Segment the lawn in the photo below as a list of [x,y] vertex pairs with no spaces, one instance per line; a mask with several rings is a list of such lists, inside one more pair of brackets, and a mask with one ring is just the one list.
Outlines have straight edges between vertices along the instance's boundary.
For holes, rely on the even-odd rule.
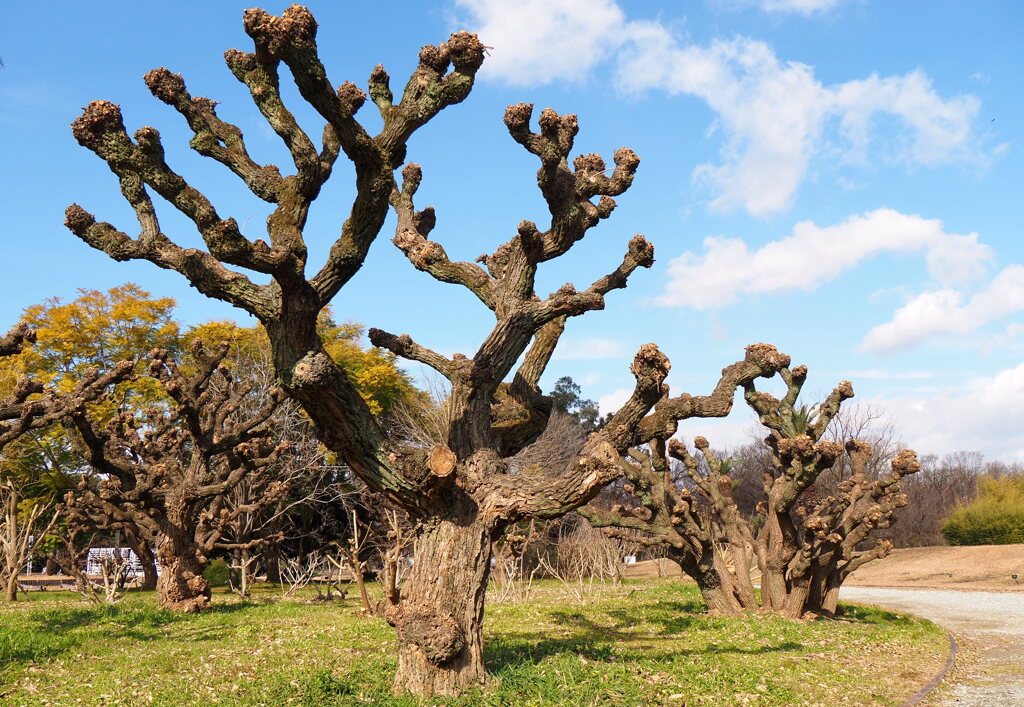
[[[495,705],[897,705],[929,678],[945,656],[943,632],[928,622],[877,610],[851,608],[843,620],[795,623],[762,614],[730,620],[702,615],[695,588],[666,580],[640,580],[602,588],[599,597],[584,606],[569,599],[558,584],[543,583],[529,604],[490,604],[487,617],[487,663],[494,680],[486,689],[457,701],[430,701],[434,704]],[[391,696],[394,631],[382,620],[359,616],[353,599],[329,604],[277,599],[268,587],[249,603],[218,593],[214,610],[199,616],[174,615],[156,608],[153,594],[138,594],[114,606],[90,607],[71,594],[36,593],[29,602],[0,606],[0,701],[13,705],[416,705],[416,699]]]

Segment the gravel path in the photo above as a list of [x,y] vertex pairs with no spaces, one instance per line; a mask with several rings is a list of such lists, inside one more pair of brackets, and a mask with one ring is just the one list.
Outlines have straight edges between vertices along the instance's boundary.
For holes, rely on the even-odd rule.
[[964,592],[948,590],[911,590],[853,587],[842,587],[841,596],[844,601],[866,603],[922,616],[950,630],[959,637],[964,637],[978,656],[977,666],[963,684],[955,686],[941,705],[965,707],[1011,706],[1018,707],[1024,704],[1024,593]]

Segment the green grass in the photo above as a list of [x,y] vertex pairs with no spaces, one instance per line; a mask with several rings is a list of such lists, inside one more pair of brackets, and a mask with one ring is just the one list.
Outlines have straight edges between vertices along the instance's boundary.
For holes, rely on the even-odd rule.
[[[429,704],[494,705],[695,705],[898,704],[928,678],[945,654],[943,633],[928,622],[877,610],[852,609],[844,620],[795,623],[764,615],[722,620],[699,613],[696,589],[660,579],[605,588],[599,600],[586,606],[570,603],[555,584],[543,584],[537,598],[528,604],[490,604],[487,620],[487,663],[493,679],[486,689],[457,701],[433,701]],[[382,620],[357,616],[355,603],[318,604],[295,601],[240,603],[218,593],[214,610],[199,616],[182,616],[156,609],[152,595],[140,595],[111,607],[89,607],[69,595],[35,594],[32,601],[0,607],[0,702],[13,705],[416,705],[417,700],[391,696],[394,634]]]

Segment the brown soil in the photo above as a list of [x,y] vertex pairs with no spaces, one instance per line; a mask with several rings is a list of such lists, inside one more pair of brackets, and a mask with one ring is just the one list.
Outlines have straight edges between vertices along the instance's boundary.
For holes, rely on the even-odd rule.
[[624,578],[631,579],[642,579],[662,577],[682,577],[688,581],[692,581],[687,577],[683,577],[681,569],[678,564],[662,557],[661,559],[643,561],[627,566],[623,574]]
[[851,586],[948,589],[965,591],[1024,592],[1024,543],[1011,545],[954,547],[940,546],[894,550],[889,557],[869,563],[850,576],[845,584]]

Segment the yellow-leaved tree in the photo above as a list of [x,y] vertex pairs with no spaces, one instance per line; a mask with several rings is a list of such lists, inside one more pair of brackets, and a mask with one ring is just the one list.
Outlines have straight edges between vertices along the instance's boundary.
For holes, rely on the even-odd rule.
[[[387,416],[399,403],[415,410],[427,403],[428,398],[414,386],[412,378],[397,365],[397,356],[383,349],[365,346],[364,326],[355,322],[337,323],[328,307],[318,318],[318,331],[327,351],[335,361],[344,367],[363,398],[376,416]],[[232,344],[229,362],[243,360],[248,368],[262,369],[261,375],[273,376],[270,342],[262,326],[244,327],[230,321],[212,321],[191,328],[182,336],[181,345],[187,350],[196,338],[208,343],[226,341]]]
[[[105,291],[80,289],[78,298],[68,302],[55,297],[25,308],[21,319],[36,333],[36,343],[17,355],[0,360],[0,396],[9,392],[21,376],[28,375],[60,391],[71,390],[89,368],[94,368],[105,374],[121,360],[135,360],[146,355],[155,347],[178,351],[180,347],[179,325],[172,316],[176,302],[171,298],[156,298],[132,282]],[[53,501],[69,488],[68,476],[82,469],[82,460],[71,450],[59,425],[24,435],[6,448],[0,461],[0,475],[16,480],[26,487],[29,499]],[[112,414],[119,401],[151,402],[163,395],[149,378],[121,382],[107,399],[95,404],[95,409],[105,415]]]

